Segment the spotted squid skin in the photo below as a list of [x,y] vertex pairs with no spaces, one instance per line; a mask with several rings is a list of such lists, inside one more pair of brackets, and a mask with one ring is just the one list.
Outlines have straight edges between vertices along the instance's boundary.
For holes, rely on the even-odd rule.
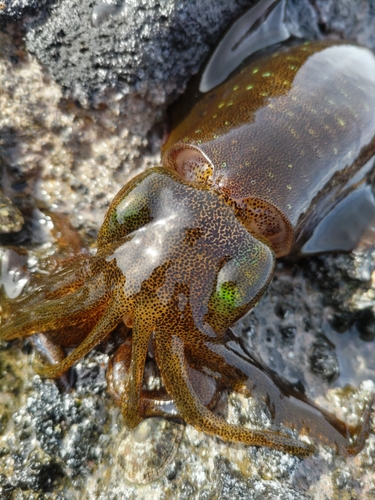
[[[277,257],[287,254],[314,210],[319,210],[319,204],[324,197],[326,210],[331,209],[334,202],[346,194],[345,183],[373,157],[375,149],[374,137],[375,125],[375,56],[369,49],[343,41],[318,41],[290,47],[281,47],[271,54],[255,59],[225,82],[202,97],[182,122],[175,127],[163,147],[163,164],[179,171],[178,159],[183,150],[186,159],[190,147],[200,151],[213,167],[208,182],[210,186],[240,204],[249,199],[255,199],[276,208],[284,219],[288,220],[288,229],[284,244],[276,252]],[[323,209],[320,218],[326,215]]]
[[[230,326],[254,306],[271,281],[276,257],[287,254],[311,220],[318,221],[326,211],[363,181],[372,168],[375,126],[375,57],[367,49],[345,42],[320,41],[291,47],[282,47],[251,62],[226,82],[202,97],[183,121],[173,129],[163,149],[163,166],[151,169],[132,180],[118,193],[109,208],[99,233],[97,255],[73,258],[51,276],[39,281],[36,288],[5,306],[0,327],[0,339],[7,340],[43,333],[46,340],[59,347],[75,346],[70,354],[39,370],[44,377],[58,377],[103,340],[122,322],[133,329],[131,338],[115,360],[122,368],[110,370],[119,390],[113,390],[127,426],[133,428],[145,417],[161,415],[166,393],[155,391],[150,395],[143,389],[144,368],[151,341],[165,388],[175,405],[175,413],[198,429],[226,440],[259,446],[268,446],[304,457],[314,452],[314,446],[274,429],[254,430],[229,423],[212,411],[212,403],[223,388],[248,391],[268,402],[277,422],[281,421],[346,454],[356,454],[362,449],[368,433],[371,405],[366,409],[362,425],[351,427],[313,405],[295,391],[286,396],[236,342],[229,330]],[[131,350],[131,360],[125,358]]]

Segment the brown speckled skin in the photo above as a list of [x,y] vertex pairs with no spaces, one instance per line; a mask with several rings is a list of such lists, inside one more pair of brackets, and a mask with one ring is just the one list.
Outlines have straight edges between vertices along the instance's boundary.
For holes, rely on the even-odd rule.
[[[190,146],[198,148],[214,164],[211,187],[238,201],[250,198],[257,198],[275,205],[290,221],[294,235],[298,237],[314,207],[327,192],[330,197],[325,204],[329,209],[348,179],[374,155],[375,107],[375,57],[368,49],[345,42],[319,41],[280,49],[266,57],[256,59],[233,77],[204,96],[181,123],[175,127],[163,148],[163,162],[174,168],[176,151]],[[277,255],[287,254],[291,250],[288,246]]]
[[[7,340],[42,333],[57,346],[78,346],[66,358],[41,370],[45,377],[58,377],[102,340],[122,321],[133,328],[132,340],[121,348],[115,361],[123,359],[123,367],[117,371],[112,365],[110,378],[122,387],[114,391],[128,426],[135,427],[143,417],[163,413],[159,402],[165,400],[166,392],[148,394],[142,389],[144,369],[150,338],[165,386],[180,416],[199,429],[227,440],[249,444],[270,446],[302,456],[310,455],[314,447],[279,431],[269,429],[260,431],[230,424],[211,411],[217,392],[223,387],[254,393],[268,401],[277,422],[281,421],[345,453],[357,453],[364,444],[371,410],[367,408],[362,428],[352,428],[302,401],[295,405],[291,394],[285,397],[235,343],[227,328],[256,304],[272,277],[275,257],[289,252],[294,239],[322,199],[328,205],[348,191],[344,184],[373,156],[372,142],[375,129],[375,64],[373,55],[365,49],[344,43],[317,42],[280,51],[257,61],[203,98],[180,125],[172,132],[164,149],[164,167],[154,168],[135,178],[118,193],[110,207],[100,231],[96,256],[73,259],[28,295],[12,302],[2,320],[0,338]],[[350,439],[356,434],[358,439],[353,444]],[[131,361],[126,359],[131,349]]]

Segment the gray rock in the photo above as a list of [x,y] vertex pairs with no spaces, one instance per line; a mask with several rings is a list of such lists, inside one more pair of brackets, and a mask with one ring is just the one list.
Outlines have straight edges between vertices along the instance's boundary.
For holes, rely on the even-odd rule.
[[75,99],[96,104],[103,101],[108,90],[115,89],[117,99],[134,92],[153,104],[162,104],[183,90],[189,77],[198,70],[199,66],[213,44],[228,22],[249,4],[249,0],[238,0],[231,2],[225,0],[215,1],[211,0],[190,2],[176,1],[156,2],[152,0],[108,1],[101,0],[89,1],[64,0],[51,8],[47,15],[43,15],[28,27],[26,40],[27,46],[50,71],[56,81]]
[[39,12],[47,7],[55,0],[4,0],[1,2],[0,13],[0,27],[3,27],[10,23],[13,23],[19,20],[28,15],[35,14]]

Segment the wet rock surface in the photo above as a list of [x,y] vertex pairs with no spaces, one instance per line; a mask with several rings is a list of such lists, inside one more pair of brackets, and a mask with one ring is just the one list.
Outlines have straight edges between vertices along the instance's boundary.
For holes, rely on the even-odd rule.
[[[223,27],[250,2],[164,2],[120,2],[32,2],[1,2],[0,23],[7,28],[0,35],[0,162],[2,191],[22,213],[25,223],[21,231],[10,230],[6,219],[1,240],[2,259],[7,256],[7,274],[17,269],[10,282],[37,270],[42,258],[66,251],[63,245],[80,249],[76,236],[58,240],[53,212],[64,214],[91,251],[103,215],[114,194],[132,175],[158,162],[164,120],[158,125],[167,105],[184,88],[191,72],[195,72]],[[375,452],[374,421],[365,448],[357,457],[341,458],[332,449],[321,446],[316,454],[305,461],[277,451],[224,443],[180,423],[155,419],[130,432],[123,428],[121,414],[106,391],[105,372],[116,342],[112,338],[75,366],[73,388],[69,393],[53,381],[41,380],[33,370],[34,350],[29,342],[0,343],[0,499],[140,498],[207,499],[342,499],[375,497]],[[359,419],[375,379],[374,353],[375,253],[370,250],[354,255],[331,255],[278,264],[274,281],[254,312],[233,328],[258,360],[304,391],[313,401],[351,423]],[[355,13],[351,0],[301,2],[288,1],[287,20],[294,34],[309,36],[346,36],[374,49],[374,14],[365,0],[356,3]],[[260,427],[270,422],[266,406],[237,394],[228,396],[228,419]],[[19,258],[8,254],[10,245]]]

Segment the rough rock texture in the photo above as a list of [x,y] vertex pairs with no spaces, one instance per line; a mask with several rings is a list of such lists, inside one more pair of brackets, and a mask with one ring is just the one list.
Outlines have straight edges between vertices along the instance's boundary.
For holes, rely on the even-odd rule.
[[228,21],[250,3],[246,0],[237,0],[233,2],[208,0],[204,2],[196,1],[187,3],[182,1],[157,2],[133,0],[125,2],[112,2],[85,0],[78,2],[74,0],[65,0],[50,9],[49,13],[33,23],[28,31],[26,39],[27,47],[50,69],[53,76],[73,97],[81,101],[102,102],[108,89],[115,88],[117,97],[136,92],[152,102],[162,103],[177,89],[182,89],[191,73],[197,70],[209,47],[222,31]]
[[36,14],[45,8],[55,0],[3,0],[0,5],[0,26],[5,26],[10,23],[13,23],[24,17],[28,15]]
[[[251,1],[145,2],[43,1],[0,1],[0,22],[8,27],[0,36],[0,167],[2,191],[21,209],[25,224],[21,232],[1,235],[2,279],[10,289],[16,278],[26,278],[16,268],[26,263],[27,273],[39,269],[40,259],[56,252],[69,256],[68,246],[78,248],[80,244],[73,233],[58,237],[58,221],[51,211],[64,215],[91,247],[105,211],[114,194],[135,173],[157,162],[164,124],[154,125],[162,117],[167,103],[181,92],[226,24]],[[74,390],[67,394],[52,381],[42,381],[32,370],[33,350],[29,342],[2,343],[0,347],[0,499],[140,498],[196,499],[375,499],[375,437],[372,433],[361,455],[345,460],[326,447],[305,461],[271,450],[224,443],[196,431],[193,427],[150,419],[130,434],[122,425],[122,417],[106,391],[105,372],[109,356],[115,348],[115,336],[75,366]],[[271,287],[254,312],[234,328],[258,358],[289,381],[305,388],[307,395],[326,408],[352,422],[358,419],[372,386],[367,380],[375,380],[374,356],[375,254],[371,251],[353,256],[340,255],[306,259],[295,264],[280,262]],[[317,0],[313,2],[290,0],[287,5],[287,20],[294,34],[311,38],[321,36],[352,38],[375,50],[374,10],[366,0]],[[235,394],[229,396],[229,419],[261,426],[268,422],[268,412],[257,402]]]

